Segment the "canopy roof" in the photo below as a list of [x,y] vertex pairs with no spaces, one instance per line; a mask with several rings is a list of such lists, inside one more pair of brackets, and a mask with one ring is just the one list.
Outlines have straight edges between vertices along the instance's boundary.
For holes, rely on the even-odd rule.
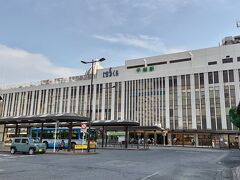
[[139,123],[135,121],[129,120],[94,120],[96,121],[92,121],[92,126],[139,126]]
[[79,114],[71,113],[65,113],[61,114],[46,114],[42,115],[26,116],[7,117],[4,117],[0,118],[0,124],[9,124],[26,123],[52,123],[57,121],[62,122],[85,122],[89,120],[89,118],[87,117],[77,115]]

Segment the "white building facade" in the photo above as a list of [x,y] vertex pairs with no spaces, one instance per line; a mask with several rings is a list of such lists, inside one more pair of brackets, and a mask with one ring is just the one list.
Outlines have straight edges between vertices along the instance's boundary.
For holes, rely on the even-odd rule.
[[[126,61],[124,66],[114,67],[103,69],[98,69],[93,79],[94,86],[93,93],[92,120],[130,120],[139,122],[141,126],[150,126],[159,125],[168,131],[168,144],[184,145],[194,141],[193,145],[214,146],[235,146],[238,141],[238,129],[230,122],[228,112],[230,108],[235,106],[239,103],[240,97],[239,89],[240,83],[240,43],[238,43],[238,37],[232,37],[231,41],[225,39],[222,45],[218,47],[208,48],[158,56],[129,60]],[[77,76],[66,79],[59,78],[54,80],[41,81],[38,85],[25,86],[5,89],[1,89],[0,93],[4,101],[0,105],[0,117],[19,116],[25,116],[60,113],[76,113],[84,116],[88,116],[90,107],[90,75],[84,75],[82,76]]]

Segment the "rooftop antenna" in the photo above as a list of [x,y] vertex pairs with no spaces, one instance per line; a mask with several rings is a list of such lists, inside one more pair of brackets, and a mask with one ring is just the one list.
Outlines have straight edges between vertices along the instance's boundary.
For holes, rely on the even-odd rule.
[[147,67],[147,60],[145,59],[143,59],[144,63],[144,67]]

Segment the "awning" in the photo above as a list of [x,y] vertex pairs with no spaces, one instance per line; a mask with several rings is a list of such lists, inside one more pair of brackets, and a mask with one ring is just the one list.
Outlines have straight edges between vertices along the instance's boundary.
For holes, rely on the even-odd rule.
[[135,121],[129,120],[96,120],[91,122],[92,126],[139,126],[139,123]]
[[7,117],[4,117],[0,118],[0,124],[9,124],[26,123],[53,123],[58,121],[61,122],[86,122],[90,119],[87,117],[77,115],[79,114],[71,113],[63,113],[61,114],[46,114],[42,115],[26,116]]

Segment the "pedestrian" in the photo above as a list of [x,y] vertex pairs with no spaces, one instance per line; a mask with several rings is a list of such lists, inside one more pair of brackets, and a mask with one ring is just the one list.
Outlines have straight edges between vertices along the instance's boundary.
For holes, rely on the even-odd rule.
[[64,150],[65,148],[65,144],[64,140],[62,140],[58,147],[58,150]]

